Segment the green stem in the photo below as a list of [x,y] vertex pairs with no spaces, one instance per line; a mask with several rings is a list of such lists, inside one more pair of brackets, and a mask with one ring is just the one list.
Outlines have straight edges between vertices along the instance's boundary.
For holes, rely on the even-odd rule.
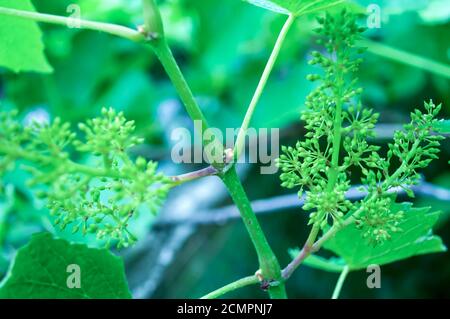
[[318,224],[314,224],[306,241],[302,249],[299,253],[282,271],[282,277],[286,280],[291,277],[293,273],[303,261],[310,253],[318,234],[320,230],[320,226]]
[[345,265],[339,277],[332,295],[332,299],[338,299],[339,296],[343,285],[346,278],[349,272],[349,266],[347,265]]
[[287,34],[296,18],[290,14],[278,36],[278,37],[271,54],[266,64],[265,68],[249,105],[245,116],[238,135],[236,142],[235,151],[235,159],[239,158],[245,145],[245,137],[256,107],[266,86],[269,77],[272,71],[281,49],[283,43],[285,39]]
[[237,205],[241,215],[242,219],[257,253],[259,263],[262,275],[265,280],[278,282],[278,285],[269,287],[269,293],[272,298],[286,298],[286,294],[282,277],[279,263],[269,244],[253,211],[250,203],[241,183],[234,167],[232,167],[221,177],[228,190],[233,200]]
[[337,223],[332,226],[325,234],[316,241],[312,247],[312,248],[309,253],[317,252],[325,243],[336,235],[336,233],[345,227],[353,223],[357,219],[353,216],[348,217],[343,224],[339,224]]
[[[270,296],[274,298],[285,298],[286,294],[282,280],[280,267],[277,259],[270,247],[255,215],[252,209],[248,198],[237,175],[234,167],[231,167],[228,171],[221,176],[235,204],[237,205],[256,250],[261,270],[265,279],[270,280],[279,281],[279,286],[270,286],[269,291]],[[158,39],[151,44],[155,52],[169,76],[182,100],[191,119],[201,121],[203,130],[206,130],[209,126],[194,98],[192,93],[179,68],[175,60],[167,43],[164,39]],[[205,146],[212,141],[204,141]],[[216,138],[213,142],[219,142]]]
[[169,77],[181,99],[185,107],[188,114],[193,121],[201,121],[202,130],[207,130],[209,126],[203,114],[194,97],[192,92],[183,75],[165,39],[160,39],[151,44],[154,51]]
[[[88,29],[107,33],[134,41],[135,42],[140,42],[145,40],[145,36],[137,30],[114,24],[90,21],[80,19],[76,21],[81,29]],[[29,11],[13,9],[2,7],[0,7],[0,15],[7,15],[39,22],[68,26],[75,20],[71,18]]]
[[336,184],[339,171],[339,157],[341,145],[342,133],[342,109],[343,105],[342,94],[344,83],[343,73],[341,69],[341,56],[338,52],[336,64],[336,79],[335,79],[337,88],[334,94],[334,98],[336,106],[334,117],[333,132],[333,140],[332,144],[333,150],[331,164],[328,175],[328,180],[327,191],[328,193],[332,192]]
[[315,224],[312,228],[310,233],[306,241],[305,245],[308,247],[312,247],[318,234],[320,230],[320,226],[317,224]]
[[213,299],[218,298],[225,294],[238,289],[242,288],[246,286],[257,284],[259,283],[259,278],[258,280],[257,276],[254,275],[252,276],[245,277],[229,284],[209,293],[201,298],[202,299]]
[[385,44],[380,43],[368,40],[362,40],[361,43],[364,46],[368,48],[368,52],[391,60],[400,63],[412,66],[435,74],[446,78],[450,78],[450,66],[446,64],[440,62],[398,49]]
[[332,192],[335,186],[337,179],[339,171],[339,156],[341,140],[342,136],[341,132],[342,126],[342,102],[336,104],[333,138],[333,149],[331,165],[328,176],[328,180],[327,191]]
[[383,186],[386,190],[391,187],[392,182],[396,180],[404,171],[407,167],[409,163],[409,162],[416,153],[417,149],[422,141],[420,139],[416,139],[411,148],[406,158],[402,163],[390,177],[384,181]]
[[207,121],[196,100],[179,67],[165,38],[160,38],[151,42],[151,45],[154,51],[169,77],[175,88],[190,118],[195,122],[200,122],[201,127],[201,131],[200,133],[204,147],[212,143],[212,144],[208,149],[211,151],[206,154],[208,160],[212,165],[218,169],[222,169],[225,164],[223,160],[223,150],[224,148],[221,140],[216,136],[208,137],[208,134],[204,134],[209,128]]

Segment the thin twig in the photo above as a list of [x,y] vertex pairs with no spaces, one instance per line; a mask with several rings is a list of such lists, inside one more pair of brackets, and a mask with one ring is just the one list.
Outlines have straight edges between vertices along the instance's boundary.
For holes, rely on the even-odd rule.
[[336,285],[332,295],[332,299],[338,299],[339,296],[344,282],[349,272],[349,267],[347,264],[342,271],[339,277]]
[[10,8],[0,7],[0,15],[7,15],[30,20],[47,23],[67,26],[71,25],[75,22],[80,29],[88,29],[107,33],[128,39],[137,42],[144,41],[146,36],[137,30],[123,26],[109,23],[98,22],[72,18],[29,11],[12,9]]
[[214,299],[219,297],[227,293],[238,289],[247,286],[257,284],[259,283],[259,278],[255,275],[251,276],[250,276],[242,278],[238,280],[220,288],[214,291],[209,293],[201,298],[202,299]]
[[295,20],[296,19],[294,15],[289,15],[289,16],[280,32],[273,49],[265,67],[262,75],[247,110],[236,140],[235,153],[235,158],[239,159],[244,147],[246,134],[255,110],[258,103],[267,84],[270,75],[276,62],[284,41],[287,35]]
[[178,185],[187,182],[195,180],[203,177],[210,176],[218,174],[218,170],[214,167],[212,165],[202,169],[184,174],[170,177],[174,184]]

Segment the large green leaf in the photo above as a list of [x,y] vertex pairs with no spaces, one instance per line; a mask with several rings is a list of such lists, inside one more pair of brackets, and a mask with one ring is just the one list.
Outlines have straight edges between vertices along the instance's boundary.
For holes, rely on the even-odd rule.
[[[52,72],[52,68],[49,64],[44,54],[44,45],[42,41],[42,33],[37,23],[32,21],[11,16],[4,15],[0,13],[0,66],[8,68],[15,72],[32,71],[46,73]],[[18,9],[30,11],[35,11],[33,6],[30,0],[0,0],[0,7]]]
[[318,11],[327,9],[342,3],[346,2],[346,0],[244,0],[256,6],[261,7],[274,12],[285,14],[292,14],[296,16],[313,13]]
[[401,211],[405,211],[405,219],[399,226],[404,231],[393,234],[391,239],[380,245],[374,246],[368,244],[366,240],[362,238],[360,231],[353,226],[349,226],[337,233],[335,237],[325,243],[324,248],[332,251],[344,260],[351,270],[356,270],[365,268],[369,265],[374,264],[382,265],[417,255],[446,251],[446,248],[439,237],[432,234],[432,228],[439,218],[440,212],[429,212],[429,208],[412,208],[411,203],[404,203],[400,204],[394,204],[391,209],[396,212]]
[[[0,298],[30,298],[37,299],[58,298],[63,299],[68,298],[72,299],[85,298],[131,298],[124,273],[124,268],[122,260],[105,249],[93,249],[81,244],[73,244],[61,239],[54,239],[50,233],[42,233],[33,236],[29,244],[19,249],[12,266],[0,287]],[[80,288],[69,288],[68,281],[70,276],[74,274],[71,269],[74,265],[79,268]]]

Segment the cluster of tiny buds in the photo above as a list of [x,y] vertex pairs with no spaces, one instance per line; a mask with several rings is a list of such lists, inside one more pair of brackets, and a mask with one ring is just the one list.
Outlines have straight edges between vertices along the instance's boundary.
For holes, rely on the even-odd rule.
[[[388,195],[391,188],[402,187],[410,197],[415,196],[409,187],[417,183],[419,176],[415,169],[427,167],[432,160],[437,158],[439,142],[443,137],[432,132],[441,106],[430,102],[425,104],[425,114],[418,110],[411,114],[411,123],[405,125],[405,130],[395,132],[393,143],[389,143],[386,158],[380,155],[381,146],[369,144],[368,140],[375,136],[374,129],[380,115],[363,106],[359,97],[364,89],[357,87],[357,80],[354,75],[362,61],[357,55],[365,51],[354,44],[364,29],[357,26],[356,17],[345,10],[337,16],[327,15],[319,20],[320,28],[316,31],[323,37],[317,42],[325,47],[324,51],[312,51],[310,64],[320,66],[324,71],[322,75],[314,74],[308,76],[308,80],[321,82],[307,98],[301,118],[305,123],[305,140],[299,141],[293,146],[282,146],[282,153],[276,163],[281,170],[280,178],[282,186],[290,189],[298,187],[299,198],[306,189],[303,209],[309,212],[309,224],[319,225],[323,229],[330,224],[341,223],[347,214],[359,212],[355,217],[363,237],[373,244],[378,244],[390,239],[393,233],[401,231],[400,224],[404,217],[403,211],[392,213],[391,208],[394,202]],[[368,194],[363,200],[352,204],[345,196],[350,186],[350,173],[353,168],[360,171],[361,182]],[[345,152],[344,158],[339,159],[340,155]]]
[[[27,184],[37,188],[36,197],[45,200],[56,225],[63,229],[71,227],[72,232],[93,233],[108,244],[115,244],[119,247],[127,247],[135,242],[136,238],[129,230],[130,220],[141,212],[156,213],[173,184],[171,179],[157,172],[157,164],[138,156],[134,161],[128,155],[126,150],[144,141],[134,135],[135,126],[133,121],[127,121],[123,113],[104,108],[101,116],[79,124],[79,129],[84,135],[84,139],[77,139],[77,134],[70,130],[70,124],[64,123],[58,118],[50,123],[35,123],[26,128],[14,119],[15,115],[0,113],[0,137],[5,140],[4,147],[0,147],[0,161],[3,170],[10,169],[16,160],[25,160],[27,164],[25,168],[33,175]],[[72,160],[68,152],[74,149],[79,152],[83,161],[79,163]]]

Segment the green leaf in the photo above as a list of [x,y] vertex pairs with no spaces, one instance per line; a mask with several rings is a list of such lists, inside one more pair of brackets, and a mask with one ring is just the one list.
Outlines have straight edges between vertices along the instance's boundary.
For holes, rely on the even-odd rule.
[[[105,249],[93,249],[81,244],[73,244],[61,239],[54,239],[50,233],[41,233],[33,236],[30,242],[19,250],[8,274],[0,286],[0,298],[31,298],[36,299],[58,298],[62,299],[95,298],[131,298],[124,273],[124,268],[122,260]],[[80,288],[68,288],[75,272],[69,269],[71,264],[79,268]]]
[[[44,45],[42,41],[42,33],[37,23],[29,20],[5,15],[0,15],[0,66],[8,68],[15,72],[32,71],[36,72],[49,73],[53,71],[44,54]],[[20,1],[14,0],[0,0],[0,7],[10,8],[31,11],[35,10],[30,0],[24,0]]]
[[432,234],[432,228],[440,216],[440,212],[429,212],[429,208],[412,208],[411,203],[402,203],[400,204],[394,203],[391,208],[392,212],[405,211],[405,220],[398,226],[404,231],[393,234],[391,240],[387,241],[382,244],[375,246],[370,245],[366,240],[362,238],[360,231],[353,226],[348,226],[336,234],[336,236],[325,243],[324,248],[332,251],[343,259],[347,263],[351,270],[363,269],[372,264],[382,265],[418,255],[446,251],[446,247],[444,246],[440,237]]
[[[342,272],[345,266],[345,261],[341,258],[332,257],[328,259],[317,255],[309,255],[302,263],[312,268],[329,272],[339,273]],[[289,252],[290,256],[294,259],[299,253],[299,249],[297,248],[295,249],[290,249]]]
[[244,0],[256,6],[275,12],[289,15],[290,14],[297,16],[313,13],[318,11],[327,9],[346,2],[346,0]]
[[450,120],[443,120],[438,122],[434,125],[434,129],[442,133],[450,133]]

